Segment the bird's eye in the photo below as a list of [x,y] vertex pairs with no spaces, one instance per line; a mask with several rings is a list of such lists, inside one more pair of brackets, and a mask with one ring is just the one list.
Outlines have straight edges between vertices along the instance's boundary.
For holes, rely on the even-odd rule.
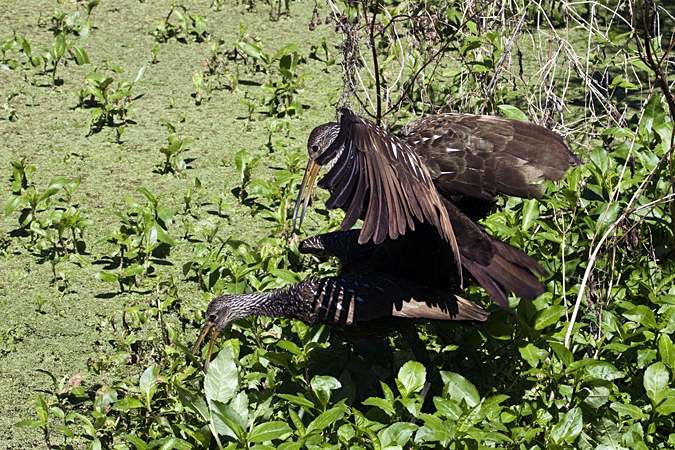
[[217,315],[213,314],[212,313],[209,317],[209,321],[214,322],[216,321],[217,317]]
[[316,152],[316,151],[320,150],[319,149],[318,145],[312,145],[312,151]]

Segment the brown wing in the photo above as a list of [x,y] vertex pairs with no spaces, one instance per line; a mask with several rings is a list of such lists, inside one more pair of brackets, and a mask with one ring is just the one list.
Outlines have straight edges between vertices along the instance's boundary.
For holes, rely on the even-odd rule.
[[511,310],[504,289],[508,289],[520,298],[532,300],[544,293],[545,289],[543,284],[535,274],[545,277],[549,274],[536,260],[515,247],[502,242],[485,233],[482,228],[467,217],[453,204],[449,200],[443,200],[452,221],[462,258],[462,267],[467,270],[485,290],[493,301],[505,309]]
[[409,228],[414,230],[414,218],[432,223],[452,247],[458,262],[459,257],[451,223],[430,175],[420,158],[406,142],[348,110],[343,108],[339,135],[328,149],[315,160],[321,166],[332,160],[336,161],[328,173],[317,185],[331,191],[331,196],[325,206],[330,209],[341,207],[350,201],[345,218],[341,225],[341,230],[349,230],[362,214],[368,196],[368,202],[363,225],[358,243],[365,243],[372,237],[376,244],[383,242],[387,235],[394,240]]
[[497,194],[540,198],[544,188],[541,184],[532,184],[544,180],[560,181],[570,166],[577,166],[581,164],[578,158],[570,152],[559,135],[543,127],[534,124],[492,116],[481,116],[465,114],[445,114],[426,117],[408,124],[401,131],[401,137],[419,153],[430,172],[439,191],[446,195],[466,195],[490,200]]
[[480,307],[456,295],[372,270],[365,270],[364,272],[319,279],[312,279],[301,283],[300,291],[303,297],[309,297],[302,303],[307,303],[312,317],[311,323],[317,321],[329,324],[347,325],[395,317],[400,318],[435,320],[463,320],[486,321],[488,313]]

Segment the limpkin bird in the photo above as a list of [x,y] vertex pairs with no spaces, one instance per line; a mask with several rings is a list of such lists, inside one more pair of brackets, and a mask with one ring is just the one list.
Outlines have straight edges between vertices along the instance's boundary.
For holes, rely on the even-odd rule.
[[[253,316],[297,318],[309,324],[324,323],[344,331],[343,336],[354,331],[353,327],[367,322],[374,336],[381,336],[389,331],[398,330],[408,335],[412,330],[410,319],[453,321],[485,321],[489,315],[483,308],[453,293],[452,282],[446,274],[454,272],[447,266],[453,264],[452,258],[447,259],[447,265],[443,264],[443,255],[449,252],[448,245],[431,226],[429,233],[409,233],[397,240],[388,239],[380,245],[371,242],[364,245],[358,243],[360,230],[339,231],[311,237],[301,242],[299,248],[301,252],[324,256],[337,256],[341,264],[341,273],[334,277],[318,278],[314,277],[294,285],[268,293],[219,296],[211,301],[206,312],[206,320],[192,351],[194,355],[211,328],[214,328],[205,363],[206,370],[216,337],[234,321]],[[431,270],[429,264],[430,258],[439,257],[434,267],[444,270]],[[440,249],[429,251],[429,247],[441,243]],[[400,255],[404,245],[406,255]]]

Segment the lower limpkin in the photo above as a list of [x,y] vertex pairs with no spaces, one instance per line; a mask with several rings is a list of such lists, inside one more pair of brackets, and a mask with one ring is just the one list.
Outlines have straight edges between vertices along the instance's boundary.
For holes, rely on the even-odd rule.
[[[429,233],[411,233],[396,241],[387,239],[382,245],[358,243],[359,230],[340,231],[312,237],[301,242],[299,249],[304,253],[338,257],[342,267],[340,275],[321,279],[314,277],[297,284],[265,294],[223,295],[212,300],[207,309],[206,320],[199,337],[192,350],[194,354],[211,328],[215,328],[207,354],[205,367],[207,367],[216,337],[234,321],[254,315],[297,318],[309,324],[322,323],[344,329],[366,322],[380,334],[399,328],[397,320],[408,319],[470,321],[484,322],[489,314],[477,305],[453,293],[450,287],[453,283],[446,275],[453,271],[424,270],[423,263],[428,269],[429,253],[426,249],[431,241],[444,242],[432,226]],[[400,258],[401,245],[419,250],[409,252],[406,258]]]

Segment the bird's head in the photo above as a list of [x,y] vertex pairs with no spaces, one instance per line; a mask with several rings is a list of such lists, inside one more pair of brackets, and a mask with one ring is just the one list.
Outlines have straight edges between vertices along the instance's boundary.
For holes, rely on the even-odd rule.
[[[298,226],[302,224],[316,178],[323,165],[316,161],[327,151],[338,135],[340,130],[340,125],[334,122],[330,122],[319,126],[313,129],[308,140],[307,148],[308,148],[309,159],[294,210],[292,226],[295,227],[297,217],[301,204],[303,205]],[[335,162],[339,153],[330,160]]]
[[215,340],[219,334],[230,326],[232,322],[250,316],[249,312],[245,308],[247,302],[240,299],[245,296],[229,295],[223,295],[212,300],[207,308],[206,315],[206,319],[199,336],[191,351],[193,355],[197,352],[202,342],[210,330],[214,327],[214,331],[211,335],[209,346],[204,367],[207,372]]

